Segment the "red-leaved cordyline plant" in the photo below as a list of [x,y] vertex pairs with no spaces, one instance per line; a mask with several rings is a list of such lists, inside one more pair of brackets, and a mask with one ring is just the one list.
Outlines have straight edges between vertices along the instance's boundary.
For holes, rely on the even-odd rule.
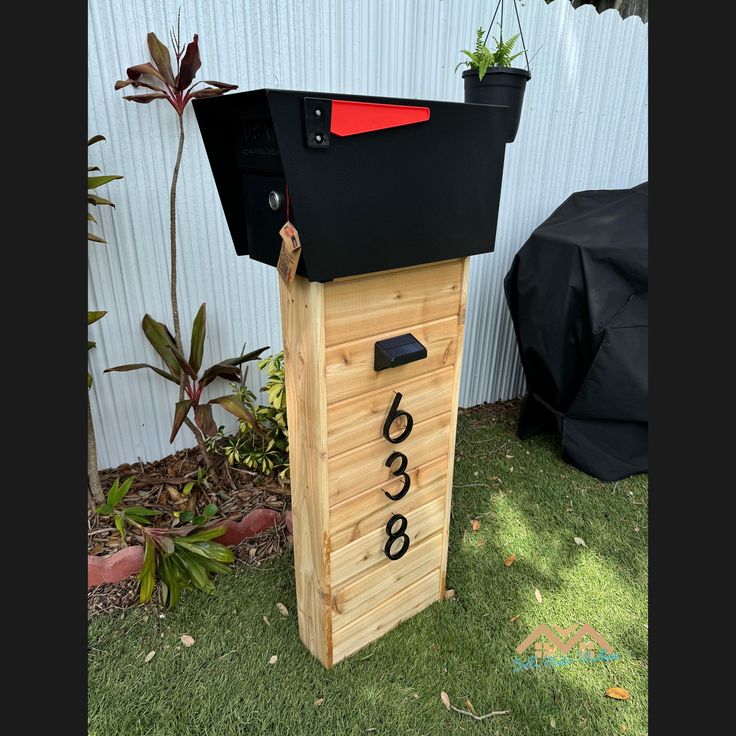
[[[201,65],[198,44],[198,35],[194,34],[193,40],[184,47],[180,41],[180,15],[179,11],[176,29],[171,29],[170,36],[176,62],[176,74],[172,66],[169,49],[157,37],[153,32],[148,33],[147,42],[152,61],[128,67],[126,79],[115,82],[116,91],[129,86],[153,90],[148,93],[124,96],[125,100],[146,104],[156,100],[167,100],[177,113],[179,126],[178,150],[173,173],[170,192],[170,296],[172,309],[175,345],[179,353],[183,353],[177,293],[176,191],[185,138],[183,119],[184,112],[190,100],[221,95],[230,90],[237,89],[237,85],[214,81],[194,82],[195,76]],[[194,435],[206,458],[202,432],[187,416],[184,421]],[[185,371],[177,372],[179,379],[179,401],[182,402],[187,391]],[[211,85],[198,90],[194,89],[201,84]]]
[[[198,44],[198,34],[194,34],[193,41],[187,44],[185,50],[180,41],[180,13],[177,19],[177,28],[171,30],[170,35],[176,61],[176,74],[173,70],[169,50],[153,32],[148,33],[147,42],[152,61],[128,67],[127,79],[116,81],[115,86],[116,91],[129,86],[148,89],[153,92],[135,95],[123,96],[125,100],[146,104],[159,99],[168,101],[177,113],[179,124],[179,138],[178,151],[171,184],[170,201],[171,283],[171,297],[175,343],[178,349],[182,351],[182,344],[176,286],[177,282],[176,259],[176,189],[185,138],[183,120],[184,111],[190,100],[221,95],[230,90],[237,89],[237,85],[214,81],[194,82],[195,76],[201,65]],[[212,85],[199,90],[194,89],[200,84]],[[184,393],[183,384],[180,389],[180,400]]]

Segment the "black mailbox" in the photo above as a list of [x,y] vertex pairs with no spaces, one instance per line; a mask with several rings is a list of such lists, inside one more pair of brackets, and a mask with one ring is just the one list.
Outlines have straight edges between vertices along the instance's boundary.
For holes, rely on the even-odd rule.
[[336,278],[456,258],[493,251],[506,141],[508,107],[501,106],[267,89],[193,101],[194,109],[237,253],[276,266],[282,241],[277,232],[288,218],[298,230],[303,251],[297,273],[312,281],[328,282]]

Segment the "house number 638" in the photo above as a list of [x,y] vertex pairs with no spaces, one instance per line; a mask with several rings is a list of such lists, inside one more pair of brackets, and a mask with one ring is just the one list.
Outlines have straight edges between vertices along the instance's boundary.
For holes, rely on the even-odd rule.
[[[397,392],[391,406],[383,428],[383,437],[392,444],[397,444],[405,440],[410,434],[413,428],[413,418],[409,413],[398,408],[403,395]],[[410,544],[410,537],[405,533],[408,523],[407,518],[399,514],[393,514],[386,526],[387,541],[384,550],[385,555],[391,560],[399,559],[406,553]],[[400,491],[393,495],[384,490],[385,495],[393,501],[399,500],[407,494],[410,488],[411,480],[406,471],[408,464],[408,459],[406,455],[396,450],[387,458],[385,465],[391,469],[397,458],[400,462],[398,468],[392,471],[392,475],[403,478],[404,483]],[[400,417],[404,417],[406,424],[402,432],[396,437],[391,436],[390,432],[392,424]],[[402,539],[402,545],[396,554],[392,552],[392,546],[397,539]]]

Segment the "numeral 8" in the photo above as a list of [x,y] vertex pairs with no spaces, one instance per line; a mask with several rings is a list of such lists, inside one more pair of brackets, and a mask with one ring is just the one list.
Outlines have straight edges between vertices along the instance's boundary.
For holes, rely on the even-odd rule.
[[[386,533],[388,537],[384,549],[385,555],[391,560],[396,560],[401,558],[409,548],[410,540],[409,536],[405,533],[408,525],[407,518],[399,514],[394,514],[389,520],[386,526]],[[391,550],[394,542],[399,539],[404,543],[396,554],[392,554]],[[399,527],[396,531],[393,528],[398,520]]]

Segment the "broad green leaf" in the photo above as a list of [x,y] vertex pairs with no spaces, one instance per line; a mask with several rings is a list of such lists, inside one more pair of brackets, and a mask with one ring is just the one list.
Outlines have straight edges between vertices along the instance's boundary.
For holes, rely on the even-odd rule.
[[198,542],[198,546],[205,550],[209,557],[223,563],[230,563],[234,561],[234,554],[232,550],[219,542],[206,541]]
[[122,509],[123,513],[127,514],[131,514],[139,516],[159,516],[162,512],[161,510],[143,507],[131,506],[133,507],[126,507]]
[[88,350],[92,349],[96,347],[96,342],[94,341],[88,340]]
[[156,567],[155,554],[155,549],[151,540],[147,537],[145,542],[144,551],[144,562],[138,577],[140,584],[140,602],[144,603],[149,600],[153,592],[155,585],[155,571]]
[[123,541],[125,540],[125,523],[122,517],[116,514],[114,520],[115,525]]
[[96,135],[94,136],[88,140],[88,147],[93,145],[98,142],[107,140],[104,136],[100,135]]
[[226,531],[226,527],[223,525],[210,527],[204,529],[195,531],[186,536],[186,541],[193,542],[208,541],[223,535]]
[[124,516],[128,519],[139,524],[143,526],[152,524],[151,520],[143,516],[139,516],[135,514],[124,512]]
[[169,50],[157,37],[154,32],[149,32],[147,38],[148,48],[153,62],[166,83],[173,87],[174,85],[174,77],[171,65]]
[[205,516],[201,515],[195,515],[192,521],[192,523],[196,526],[198,526],[202,524],[207,520]]
[[88,379],[87,384],[88,390],[90,389],[93,383],[93,379],[91,374],[89,372],[88,375]]
[[110,206],[115,207],[114,203],[107,199],[99,196],[95,194],[88,193],[87,197],[88,203],[96,206],[99,205],[106,205]]
[[[184,486],[182,490],[182,495],[187,496],[185,495],[189,495],[191,491],[194,486],[194,482],[192,481],[188,481]],[[197,409],[199,408],[198,406]],[[196,408],[195,411],[196,413]]]
[[94,510],[100,515],[105,516],[109,515],[113,513],[113,508],[109,503],[105,503]]
[[170,437],[170,442],[173,442],[181,427],[187,415],[193,404],[192,400],[188,399],[184,399],[184,400],[177,402],[175,406],[175,415],[172,430]]
[[99,320],[107,314],[107,311],[88,311],[88,326]]
[[178,385],[179,384],[179,380],[169,373],[149,364],[140,363],[138,364],[133,364],[118,366],[106,369],[104,372],[123,372],[136,370],[144,368],[148,368],[152,370],[162,377],[167,379]]
[[88,176],[88,189],[93,189],[104,185],[105,184],[117,179],[122,179],[123,177],[119,175],[103,175],[99,176]]
[[158,354],[164,361],[172,375],[175,376],[177,383],[180,376],[180,370],[179,363],[170,350],[176,347],[174,338],[164,324],[156,321],[150,315],[146,314],[142,321],[142,328],[147,338]]
[[261,348],[260,348],[243,355],[221,361],[219,362],[222,364],[237,366],[244,362],[256,359],[266,350],[271,346],[266,346]]
[[253,415],[235,395],[226,395],[212,399],[207,403],[214,404],[219,404],[227,411],[243,421],[247,422],[253,426],[257,431],[262,432],[260,425]]
[[192,511],[188,510],[183,512],[180,515],[180,520],[184,523],[190,523],[194,517],[194,513]]
[[202,512],[205,517],[209,518],[213,516],[217,511],[217,505],[213,503],[206,505]]
[[119,480],[117,477],[109,490],[106,498],[107,504],[111,506],[115,506],[116,501],[114,500],[119,492]]
[[206,333],[206,304],[203,303],[199,309],[193,323],[191,337],[191,341],[189,363],[196,373],[201,367],[204,346]]
[[217,426],[214,421],[212,413],[212,407],[208,404],[200,404],[195,407],[195,422],[205,435],[209,437],[217,432]]
[[88,240],[91,241],[99,243],[105,244],[108,242],[107,241],[100,237],[92,233],[88,232]]
[[177,545],[177,550],[175,553],[176,558],[180,561],[189,575],[191,580],[195,587],[208,593],[213,587],[206,570],[197,559],[195,555],[190,553],[185,549],[181,549],[180,545]]

